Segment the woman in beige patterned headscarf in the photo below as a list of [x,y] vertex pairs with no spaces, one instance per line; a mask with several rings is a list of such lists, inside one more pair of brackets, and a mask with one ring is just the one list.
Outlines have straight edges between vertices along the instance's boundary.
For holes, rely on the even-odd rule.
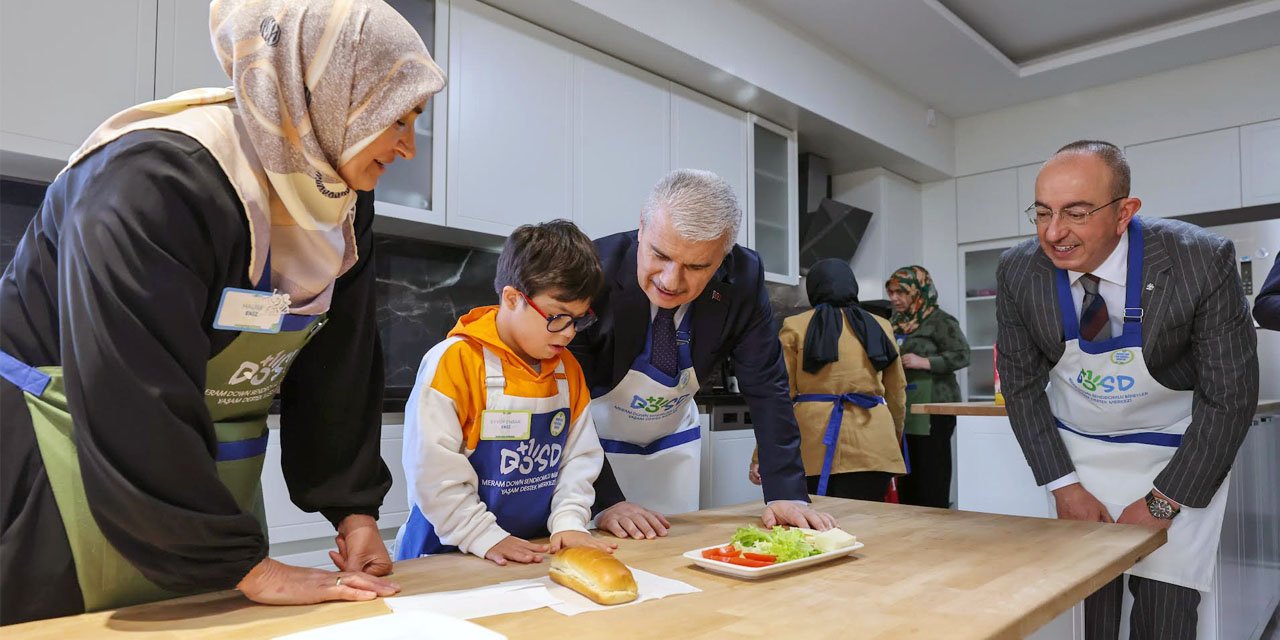
[[[399,590],[382,578],[392,567],[375,522],[391,478],[380,456],[382,362],[374,311],[375,273],[370,263],[373,188],[388,163],[415,155],[413,123],[445,81],[413,27],[381,0],[214,0],[210,18],[214,50],[232,81],[232,89],[194,89],[122,111],[97,128],[55,180],[0,283],[1,474],[4,519],[0,547],[0,624],[110,608],[186,593],[236,587],[253,601],[280,604],[369,599]],[[279,460],[294,504],[305,511],[319,512],[335,526],[337,550],[329,553],[339,572],[293,567],[269,559],[259,482],[268,441],[266,414],[278,389],[281,407]]]

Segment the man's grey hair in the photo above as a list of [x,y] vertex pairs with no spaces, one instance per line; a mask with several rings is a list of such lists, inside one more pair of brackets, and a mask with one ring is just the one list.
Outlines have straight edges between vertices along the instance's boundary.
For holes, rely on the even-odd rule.
[[1123,151],[1118,146],[1106,141],[1094,140],[1079,140],[1063,146],[1053,155],[1056,156],[1066,153],[1073,153],[1097,156],[1105,163],[1111,173],[1112,196],[1115,198],[1126,197],[1130,195],[1131,174],[1129,165]]
[[652,189],[642,210],[642,224],[650,225],[658,211],[665,211],[671,224],[683,239],[694,241],[724,240],[726,254],[731,249],[737,238],[742,218],[741,208],[730,184],[723,178],[709,171],[690,169],[679,169],[669,173]]

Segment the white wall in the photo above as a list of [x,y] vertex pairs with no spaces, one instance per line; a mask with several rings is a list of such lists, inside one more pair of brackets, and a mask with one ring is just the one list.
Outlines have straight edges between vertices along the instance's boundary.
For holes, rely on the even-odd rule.
[[1250,53],[1167,71],[1120,83],[1085,90],[1030,103],[987,112],[955,121],[956,177],[1039,162],[1067,142],[1083,138],[1102,139],[1123,146],[1280,118],[1280,46]]
[[885,298],[884,281],[896,268],[922,262],[922,249],[920,238],[924,230],[924,220],[922,215],[920,185],[880,168],[832,176],[832,196],[835,200],[871,211],[873,216],[852,263],[858,281],[861,300]]
[[962,276],[958,269],[959,258],[957,244],[956,211],[956,191],[955,180],[945,180],[920,185],[923,228],[921,239],[923,254],[920,264],[929,270],[938,292],[940,306],[956,317],[960,317],[959,309],[963,295]]

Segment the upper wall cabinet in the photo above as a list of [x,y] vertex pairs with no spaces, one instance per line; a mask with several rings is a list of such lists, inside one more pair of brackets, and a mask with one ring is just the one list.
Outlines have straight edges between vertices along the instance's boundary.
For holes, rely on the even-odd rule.
[[594,238],[637,228],[641,210],[649,191],[668,171],[670,160],[670,95],[666,81],[593,50],[586,50],[576,61],[575,71],[576,101],[575,220],[587,235]]
[[796,134],[752,114],[749,118],[751,132],[749,153],[751,188],[746,219],[750,221],[749,243],[760,255],[768,280],[793,285],[799,283],[798,156]]
[[574,55],[557,36],[474,0],[452,2],[449,39],[450,73],[448,135],[449,160],[447,217],[449,226],[505,236],[522,223],[573,217]]
[[957,194],[957,242],[964,243],[1023,235],[1025,225],[1019,224],[1020,219],[1018,169],[1013,168],[958,178],[956,182]]
[[692,168],[714,172],[730,183],[744,213],[744,219],[736,241],[743,246],[751,246],[748,238],[751,221],[748,216],[747,173],[748,126],[746,114],[672,82],[671,87],[671,169]]
[[1242,206],[1250,206],[1280,202],[1280,120],[1274,120],[1247,126],[1240,128],[1240,137],[1242,182]]
[[[41,167],[61,166],[97,126],[112,115],[132,105],[153,99],[156,44],[156,0],[118,0],[111,2],[80,0],[44,0],[37,2],[0,2],[0,71],[0,146],[6,153],[6,174],[23,174],[22,157],[38,158]],[[52,175],[29,175],[25,177],[49,179]]]
[[223,70],[214,52],[210,30],[210,13],[208,3],[188,0],[159,0],[156,36],[155,96],[166,97],[184,90],[201,87],[224,87],[232,85],[229,77]]
[[1036,234],[1036,226],[1025,214],[1025,209],[1035,203],[1035,183],[1041,166],[1040,162],[1035,164],[1025,165],[1017,168],[1017,199],[1019,236],[1031,236]]
[[1126,147],[1125,152],[1131,168],[1131,195],[1143,201],[1139,214],[1152,217],[1165,217],[1217,211],[1239,207],[1241,203],[1240,138],[1238,129],[1233,128]]

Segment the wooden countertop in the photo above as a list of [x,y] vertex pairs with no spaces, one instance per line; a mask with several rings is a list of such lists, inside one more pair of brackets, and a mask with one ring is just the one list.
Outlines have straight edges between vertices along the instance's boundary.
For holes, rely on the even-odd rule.
[[[911,407],[912,413],[918,414],[969,416],[1008,416],[1005,406],[995,404],[991,402],[957,402],[955,403],[932,403],[916,404]],[[1280,414],[1280,400],[1263,399],[1258,401],[1258,407],[1255,415],[1275,415]]]
[[[1165,532],[1132,526],[1050,520],[884,504],[819,497],[814,501],[867,545],[852,557],[760,581],[740,580],[705,571],[679,555],[687,550],[726,541],[737,527],[758,522],[760,504],[754,503],[672,517],[672,535],[653,541],[621,540],[618,556],[632,566],[690,583],[704,591],[607,611],[567,617],[547,609],[476,619],[478,623],[518,640],[563,637],[656,638],[794,637],[817,638],[1016,638],[1032,633],[1165,542]],[[116,610],[6,627],[3,634],[9,639],[115,638],[131,635],[148,638],[264,638],[389,612],[382,601],[286,607],[254,605],[235,592],[220,592]],[[395,575],[406,595],[474,587],[546,574],[546,564],[501,567],[472,556],[452,554],[397,563]]]

